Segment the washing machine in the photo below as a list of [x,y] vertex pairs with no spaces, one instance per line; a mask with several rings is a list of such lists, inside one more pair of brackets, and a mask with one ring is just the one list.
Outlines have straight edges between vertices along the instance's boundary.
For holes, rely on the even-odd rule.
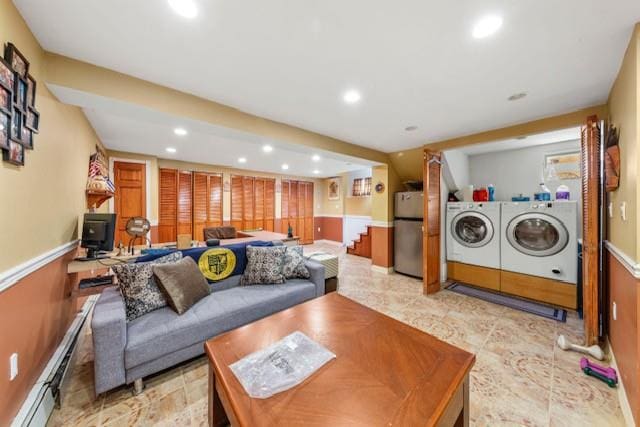
[[578,212],[577,201],[563,201],[561,202],[503,202],[501,218],[501,266],[502,270],[553,279],[573,284],[577,284],[577,268]]
[[501,213],[500,202],[448,202],[446,209],[446,237],[447,261],[451,261],[496,269],[500,268],[500,238],[499,233]]

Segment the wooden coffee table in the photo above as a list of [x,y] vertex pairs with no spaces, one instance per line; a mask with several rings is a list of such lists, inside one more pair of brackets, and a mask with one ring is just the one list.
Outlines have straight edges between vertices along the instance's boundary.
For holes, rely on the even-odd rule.
[[[249,324],[209,340],[205,345],[209,361],[209,423],[214,427],[229,422],[234,426],[332,426],[351,425],[374,426],[378,425],[411,426],[467,426],[469,413],[469,372],[475,361],[474,355],[443,342],[432,336],[361,305],[336,293],[331,293]],[[300,385],[266,399],[251,399],[228,366],[234,362],[281,339],[295,331],[301,331],[333,352],[337,356]]]

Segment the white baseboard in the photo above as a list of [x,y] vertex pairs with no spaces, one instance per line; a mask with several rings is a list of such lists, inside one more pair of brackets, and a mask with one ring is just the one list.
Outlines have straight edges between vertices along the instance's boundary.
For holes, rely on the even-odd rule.
[[392,267],[388,267],[388,268],[380,266],[374,265],[371,266],[372,271],[373,271],[385,274],[393,274],[394,272],[394,268]]
[[621,409],[627,426],[636,426],[622,380],[620,373],[611,344],[607,339],[608,343],[608,347],[610,352],[611,358],[610,362],[612,367],[618,372],[618,385],[617,389],[618,397]]

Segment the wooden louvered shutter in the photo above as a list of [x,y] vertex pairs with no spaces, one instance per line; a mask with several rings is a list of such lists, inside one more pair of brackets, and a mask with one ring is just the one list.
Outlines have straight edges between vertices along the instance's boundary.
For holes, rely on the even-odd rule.
[[441,153],[424,150],[423,167],[424,208],[423,231],[423,290],[426,295],[440,291],[440,221],[441,203],[440,199]]
[[160,243],[176,241],[177,209],[177,170],[173,169],[165,169],[161,168],[159,171],[159,211],[158,238]]
[[208,191],[209,204],[208,205],[208,213],[206,225],[208,227],[215,227],[223,225],[223,178],[221,174],[210,174],[208,178],[209,182]]
[[264,229],[267,231],[275,231],[275,179],[266,179],[264,186]]
[[264,229],[264,222],[265,214],[264,210],[265,202],[265,180],[261,178],[256,178],[254,182],[254,228],[259,229]]
[[314,200],[314,184],[311,182],[307,182],[306,185],[305,210],[304,224],[305,238],[305,243],[313,244],[314,238],[314,218],[313,214]]
[[592,116],[587,119],[586,125],[581,128],[581,146],[583,230],[582,268],[583,303],[584,323],[585,345],[590,346],[598,343],[601,334],[600,297],[601,229],[600,225],[601,185],[600,163],[601,143],[600,130],[597,116]]
[[177,235],[186,234],[192,235],[192,213],[193,215],[192,206],[192,173],[188,171],[180,171],[178,174],[178,199],[177,222]]
[[289,214],[287,227],[289,225],[292,227],[294,236],[299,236],[299,231],[297,226],[298,210],[298,193],[299,193],[297,181],[290,181],[289,206]]
[[200,172],[193,172],[193,239],[198,240],[203,240],[204,238],[203,230],[206,225],[208,213],[208,174]]
[[306,196],[306,182],[298,182],[298,216],[296,219],[298,235],[301,243],[305,243],[307,241],[307,237],[305,232],[304,219],[306,215],[306,202],[305,204]]
[[254,223],[254,202],[253,198],[254,192],[254,177],[242,177],[243,185],[243,225],[242,230],[251,230],[255,228]]
[[281,211],[280,232],[286,234],[287,232],[289,217],[290,190],[290,182],[287,180],[282,180],[281,187]]
[[237,230],[241,230],[243,227],[243,210],[244,212],[243,203],[243,177],[239,176],[231,176],[231,225],[237,229]]

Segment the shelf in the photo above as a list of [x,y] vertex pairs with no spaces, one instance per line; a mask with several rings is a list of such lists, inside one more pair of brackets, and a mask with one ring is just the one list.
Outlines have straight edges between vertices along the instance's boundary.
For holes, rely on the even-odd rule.
[[86,192],[87,202],[87,206],[89,209],[94,208],[99,208],[104,202],[113,197],[114,193],[107,191],[103,191],[87,190]]

